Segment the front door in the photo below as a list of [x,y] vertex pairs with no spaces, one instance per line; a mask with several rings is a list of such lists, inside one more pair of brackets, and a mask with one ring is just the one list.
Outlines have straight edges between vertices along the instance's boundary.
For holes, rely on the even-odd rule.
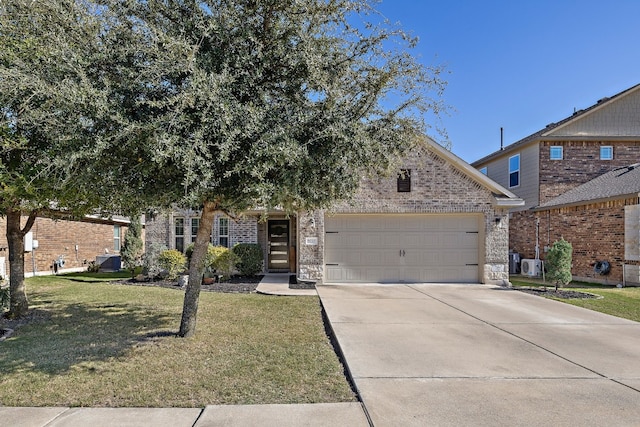
[[289,220],[268,220],[268,270],[274,270],[289,271]]

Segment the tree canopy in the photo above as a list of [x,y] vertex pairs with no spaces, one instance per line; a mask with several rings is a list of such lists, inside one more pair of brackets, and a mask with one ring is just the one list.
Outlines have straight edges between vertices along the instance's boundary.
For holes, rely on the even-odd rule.
[[[179,205],[202,209],[201,225],[195,243],[180,335],[193,334],[200,282],[215,211],[238,212],[250,207],[279,207],[291,211],[319,208],[352,194],[364,174],[385,173],[426,129],[427,115],[441,112],[440,97],[445,86],[441,67],[421,65],[410,52],[417,41],[379,15],[369,0],[57,0],[50,2],[29,2],[31,9],[4,19],[0,35],[11,53],[0,55],[3,71],[12,70],[16,61],[24,61],[23,74],[13,82],[17,88],[25,87],[31,68],[48,83],[50,97],[35,105],[33,89],[2,97],[4,143],[25,144],[41,157],[41,147],[61,169],[60,181],[67,183],[73,177],[88,191],[76,193],[95,203],[72,199],[68,205],[98,205],[105,209]],[[23,50],[33,39],[43,46],[30,56],[47,60],[32,60]],[[92,186],[90,176],[100,174],[100,187]],[[33,161],[36,176],[48,167]],[[26,2],[7,0],[17,11]],[[9,75],[0,74],[0,85],[9,85]],[[28,132],[24,125],[31,112],[34,118]],[[58,117],[71,124],[67,127],[50,120]],[[62,201],[60,189],[48,193]],[[46,136],[41,144],[31,133]],[[66,172],[81,164],[75,174]],[[69,146],[78,148],[69,156]],[[49,14],[60,17],[47,21]],[[66,9],[80,13],[60,13]]]
[[[0,213],[7,218],[7,238],[9,246],[11,303],[9,316],[18,317],[26,312],[28,305],[23,284],[24,272],[23,239],[38,214],[56,208],[72,215],[87,211],[92,204],[91,195],[80,180],[82,165],[78,160],[92,139],[92,116],[99,112],[99,107],[105,96],[88,74],[89,65],[95,58],[100,25],[96,16],[78,2],[70,0],[46,1],[2,0],[0,6]],[[25,225],[20,224],[22,215],[29,216]]]
[[145,82],[145,96],[138,96],[148,113],[140,117],[139,127],[147,127],[152,135],[148,159],[156,166],[161,166],[170,178],[158,191],[181,205],[202,207],[201,226],[195,244],[179,335],[188,336],[194,332],[200,283],[214,212],[238,212],[253,206],[280,207],[290,211],[323,207],[354,192],[363,174],[382,173],[410,147],[413,140],[425,131],[425,114],[440,112],[439,97],[444,87],[440,68],[421,65],[409,52],[417,41],[381,18],[367,0],[208,0],[170,0],[164,1],[127,2],[128,9],[119,16],[148,37],[150,49],[142,54],[146,75],[155,77]]

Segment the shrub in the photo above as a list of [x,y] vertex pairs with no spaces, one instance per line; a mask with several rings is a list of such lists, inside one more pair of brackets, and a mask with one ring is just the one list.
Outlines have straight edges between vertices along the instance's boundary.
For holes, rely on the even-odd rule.
[[572,256],[572,245],[562,238],[560,241],[556,241],[547,254],[545,262],[548,270],[547,277],[554,283],[557,291],[559,285],[564,286],[571,282],[572,278],[571,270]]
[[120,253],[124,266],[131,271],[132,278],[133,276],[134,278],[136,267],[141,266],[143,254],[142,227],[139,217],[132,218],[132,220],[125,234],[123,244]]
[[239,260],[238,256],[228,249],[229,248],[219,246],[215,246],[213,252],[215,253],[215,257],[212,261],[211,265],[216,272],[220,273],[224,276],[231,276],[233,273]]
[[[10,303],[10,291],[9,287],[5,287],[1,286],[3,281],[2,277],[0,275],[0,320],[2,317],[2,313],[5,309],[9,309]],[[1,324],[1,319],[0,322]]]
[[168,272],[168,279],[173,280],[177,279],[178,275],[185,270],[186,266],[187,260],[186,256],[181,252],[174,249],[169,249],[160,253],[158,260],[159,265]]
[[163,251],[167,250],[167,247],[159,243],[153,243],[147,246],[143,261],[143,274],[151,278],[155,278],[159,276],[163,273],[163,267],[159,264],[158,259],[160,255]]
[[242,275],[252,276],[262,271],[263,267],[263,253],[259,244],[239,243],[233,247],[232,252],[238,256],[239,260],[237,264],[237,268]]

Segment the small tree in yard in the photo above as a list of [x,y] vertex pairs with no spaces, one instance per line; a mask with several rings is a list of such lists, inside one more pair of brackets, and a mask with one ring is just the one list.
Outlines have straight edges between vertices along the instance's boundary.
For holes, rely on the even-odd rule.
[[135,277],[135,271],[137,267],[142,265],[142,258],[144,254],[143,243],[141,235],[142,233],[142,227],[139,216],[133,216],[129,226],[124,237],[124,241],[120,253],[123,263],[127,269],[130,269],[132,277]]
[[556,292],[559,286],[565,286],[572,281],[571,269],[572,259],[572,245],[562,238],[561,240],[555,242],[547,254],[545,262],[548,270],[547,276],[555,285]]

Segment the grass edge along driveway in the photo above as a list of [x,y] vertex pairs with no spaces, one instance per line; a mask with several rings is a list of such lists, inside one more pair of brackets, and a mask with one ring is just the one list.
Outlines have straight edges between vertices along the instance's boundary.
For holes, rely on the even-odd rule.
[[[618,288],[614,286],[601,285],[582,282],[571,282],[568,286],[561,288],[590,293],[603,297],[598,299],[571,299],[551,298],[562,302],[619,317],[635,321],[640,323],[640,287],[630,287]],[[544,283],[540,280],[534,280],[518,276],[512,276],[510,280],[515,288],[533,286],[545,286],[555,288],[552,284]]]
[[37,277],[26,280],[31,309],[28,322],[16,328],[12,337],[0,343],[0,405],[13,406],[178,407],[203,407],[209,404],[307,403],[357,401],[324,329],[319,299],[315,297],[277,297],[254,294],[229,294],[205,292],[201,293],[196,336],[189,339],[177,338],[184,292],[164,288],[108,284],[102,279],[76,276]]

